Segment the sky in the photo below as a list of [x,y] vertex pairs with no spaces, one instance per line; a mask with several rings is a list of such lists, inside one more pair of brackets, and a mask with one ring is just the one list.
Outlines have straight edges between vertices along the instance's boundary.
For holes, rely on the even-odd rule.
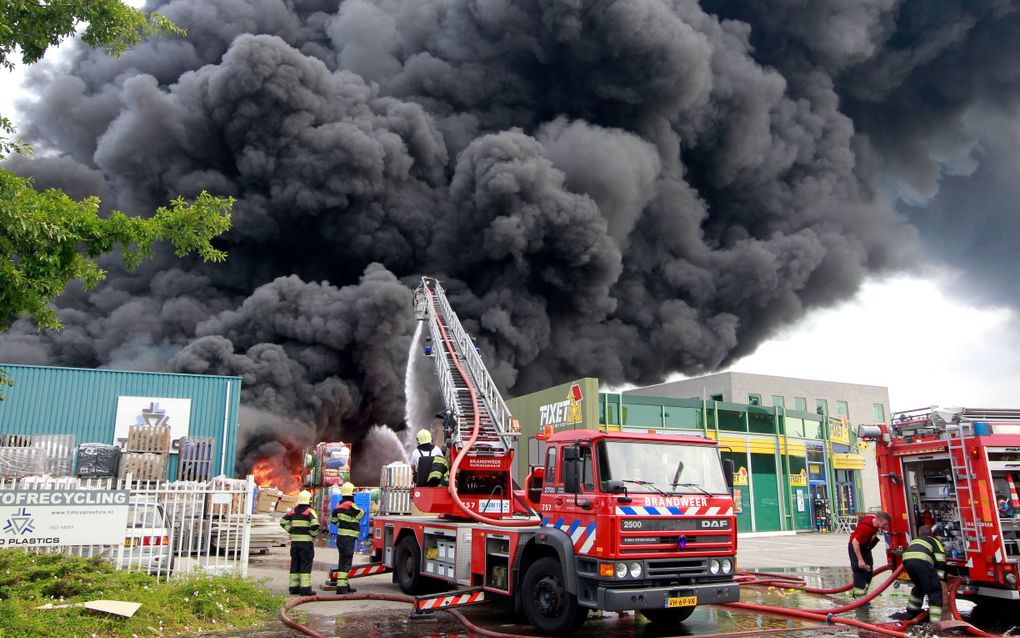
[[[892,411],[929,406],[1007,407],[1020,406],[1017,394],[1020,387],[1020,321],[1012,308],[970,304],[952,291],[958,284],[951,270],[898,275],[887,279],[867,281],[856,297],[834,307],[814,312],[760,346],[756,352],[729,368],[733,371],[888,386]],[[32,96],[20,84],[23,74],[20,66],[14,71],[0,70],[0,112],[17,123],[18,118],[13,106],[16,99]],[[59,60],[59,51],[51,51],[46,60]]]

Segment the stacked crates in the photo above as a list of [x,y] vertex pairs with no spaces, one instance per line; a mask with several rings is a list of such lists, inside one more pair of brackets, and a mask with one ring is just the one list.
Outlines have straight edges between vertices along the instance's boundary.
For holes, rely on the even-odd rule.
[[70,476],[74,467],[75,447],[75,435],[1,435],[0,440],[0,475],[11,478],[35,475]]
[[211,437],[182,437],[178,443],[178,458],[177,479],[187,481],[206,481],[211,478],[213,463],[215,456],[215,439]]
[[122,456],[119,477],[123,478],[130,473],[135,481],[162,481],[167,479],[168,458],[170,449],[170,426],[146,426],[136,425],[129,428],[125,451]]

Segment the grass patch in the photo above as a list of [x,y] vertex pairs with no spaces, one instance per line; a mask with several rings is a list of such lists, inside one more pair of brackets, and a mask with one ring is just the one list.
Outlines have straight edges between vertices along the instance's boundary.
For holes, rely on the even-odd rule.
[[[66,638],[127,638],[149,636],[171,636],[184,633],[250,626],[268,621],[282,604],[282,597],[272,595],[254,582],[237,577],[209,576],[159,582],[147,574],[115,570],[111,564],[100,558],[81,558],[58,555],[39,555],[17,550],[0,550],[0,638],[44,638],[55,636]],[[82,602],[97,599],[121,600],[140,603],[141,607],[132,618],[113,617],[79,608],[40,610],[34,608],[46,603]]]

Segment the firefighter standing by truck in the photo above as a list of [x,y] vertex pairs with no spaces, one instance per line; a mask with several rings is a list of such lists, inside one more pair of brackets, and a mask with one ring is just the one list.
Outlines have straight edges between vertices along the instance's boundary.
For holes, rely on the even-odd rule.
[[878,543],[878,533],[888,528],[892,518],[885,512],[878,513],[862,517],[851,536],[848,545],[848,551],[853,577],[853,584],[852,597],[857,598],[866,595],[872,578],[873,568],[873,562],[872,550]]
[[932,526],[923,526],[918,529],[918,537],[912,540],[903,552],[902,559],[904,568],[910,577],[913,587],[909,595],[906,612],[893,615],[897,618],[912,618],[921,613],[924,596],[928,598],[929,608],[929,621],[938,623],[942,618],[943,583],[946,577],[945,549],[941,542],[932,535]]
[[314,540],[319,531],[320,527],[316,513],[310,505],[312,495],[308,490],[302,490],[298,495],[297,504],[293,509],[282,517],[280,524],[290,535],[291,541],[290,555],[291,561],[288,585],[290,595],[312,595],[311,582],[311,574],[314,557]]
[[341,500],[331,514],[331,522],[337,529],[336,545],[339,553],[337,577],[337,594],[344,594],[353,593],[357,591],[349,585],[348,574],[352,564],[356,542],[360,535],[361,521],[366,512],[354,504],[354,495],[355,487],[351,482],[346,482],[340,487]]

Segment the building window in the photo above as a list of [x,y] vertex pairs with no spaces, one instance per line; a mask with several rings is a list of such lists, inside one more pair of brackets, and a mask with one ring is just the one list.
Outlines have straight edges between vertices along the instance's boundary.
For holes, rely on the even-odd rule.
[[795,409],[799,411],[806,412],[807,410],[807,402],[806,398],[802,397],[795,397]]
[[827,415],[828,411],[827,400],[823,399],[816,399],[815,406],[815,412],[820,415]]
[[778,407],[785,408],[785,400],[783,396],[777,395],[772,395],[771,399],[773,407]]
[[760,394],[752,394],[754,393],[748,395],[748,405],[757,406],[762,406],[762,398]]
[[711,401],[722,402],[723,400],[723,395],[721,394],[713,394],[709,397]]
[[836,403],[836,408],[837,416],[847,418],[849,421],[849,410],[847,401],[837,400]]
[[882,403],[873,403],[873,418],[876,423],[885,423],[885,418],[884,407]]

